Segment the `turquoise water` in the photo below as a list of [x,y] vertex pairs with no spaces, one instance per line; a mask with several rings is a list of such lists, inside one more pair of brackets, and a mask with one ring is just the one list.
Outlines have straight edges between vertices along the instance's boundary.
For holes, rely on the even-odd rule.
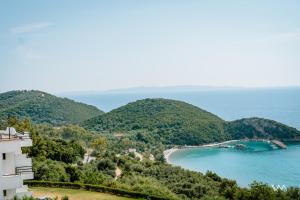
[[300,143],[289,143],[287,149],[273,149],[270,144],[262,142],[243,142],[247,147],[246,149],[240,150],[233,148],[200,148],[186,149],[177,151],[170,156],[169,160],[172,164],[196,171],[205,172],[208,170],[215,172],[222,177],[224,177],[236,180],[239,185],[246,186],[255,180],[264,182],[271,185],[290,186],[296,186],[300,187]]

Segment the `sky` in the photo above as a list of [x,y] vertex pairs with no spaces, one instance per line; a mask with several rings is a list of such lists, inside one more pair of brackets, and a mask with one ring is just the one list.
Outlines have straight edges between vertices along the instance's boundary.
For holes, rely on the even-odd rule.
[[294,86],[300,86],[300,0],[253,0],[249,1],[235,0],[148,0],[113,0],[109,1],[93,0],[82,1],[76,0],[28,0],[24,1],[10,0],[0,0],[0,92],[19,89],[35,89],[52,92],[104,90],[146,86],[200,85],[211,86],[263,87]]

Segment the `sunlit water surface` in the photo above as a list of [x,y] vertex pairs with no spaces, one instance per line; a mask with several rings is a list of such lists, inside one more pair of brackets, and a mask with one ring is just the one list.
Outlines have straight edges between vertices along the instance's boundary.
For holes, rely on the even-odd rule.
[[276,149],[274,150],[270,144],[263,142],[242,142],[246,145],[246,149],[240,150],[233,148],[198,148],[186,149],[177,151],[170,156],[169,160],[172,164],[196,171],[205,172],[208,170],[215,172],[220,176],[236,180],[240,186],[246,186],[255,180],[264,182],[271,185],[290,186],[300,186],[300,143],[289,143],[287,149]]

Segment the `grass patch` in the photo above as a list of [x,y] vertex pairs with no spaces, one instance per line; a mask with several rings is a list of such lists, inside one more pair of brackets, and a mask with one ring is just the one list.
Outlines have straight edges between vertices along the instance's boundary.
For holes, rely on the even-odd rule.
[[79,189],[73,189],[55,188],[35,187],[30,187],[30,191],[32,191],[34,197],[38,197],[45,196],[54,198],[55,196],[59,197],[59,199],[63,196],[68,196],[70,200],[92,200],[90,199],[97,200],[129,200],[134,198],[132,198],[122,197],[114,195],[103,193],[87,191]]

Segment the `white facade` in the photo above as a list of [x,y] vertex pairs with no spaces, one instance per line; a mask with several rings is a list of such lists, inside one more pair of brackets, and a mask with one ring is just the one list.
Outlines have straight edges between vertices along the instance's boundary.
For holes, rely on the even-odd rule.
[[31,194],[28,190],[27,186],[23,186],[23,180],[33,179],[32,164],[31,158],[27,158],[27,155],[23,154],[22,153],[21,147],[27,147],[32,146],[32,141],[30,138],[28,133],[21,134],[16,132],[14,128],[8,128],[4,131],[0,131],[0,200],[9,200],[14,198],[14,196],[22,197],[23,196],[31,196]]

